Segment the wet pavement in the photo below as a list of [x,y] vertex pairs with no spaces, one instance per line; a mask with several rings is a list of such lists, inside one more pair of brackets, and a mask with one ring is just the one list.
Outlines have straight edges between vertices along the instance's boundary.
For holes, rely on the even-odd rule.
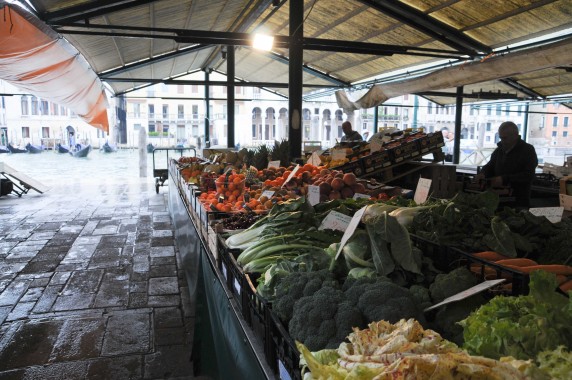
[[166,186],[157,195],[152,178],[93,175],[87,172],[85,177],[50,181],[51,189],[43,195],[32,191],[19,197],[12,195],[0,197],[0,380],[11,379],[192,379],[191,349],[194,312],[189,302],[187,283],[178,260],[173,228],[168,210]]

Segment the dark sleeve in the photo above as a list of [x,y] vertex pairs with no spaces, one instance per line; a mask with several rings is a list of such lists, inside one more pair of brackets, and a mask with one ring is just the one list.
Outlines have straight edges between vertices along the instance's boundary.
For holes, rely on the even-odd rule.
[[503,182],[508,183],[515,183],[513,184],[522,183],[529,183],[533,180],[536,168],[538,164],[537,156],[535,150],[533,146],[528,143],[524,148],[519,161],[521,170],[517,172],[507,175],[506,178],[503,175]]
[[482,167],[481,172],[484,174],[485,178],[490,178],[495,176],[495,167],[499,151],[499,148],[496,148],[493,152],[488,163]]

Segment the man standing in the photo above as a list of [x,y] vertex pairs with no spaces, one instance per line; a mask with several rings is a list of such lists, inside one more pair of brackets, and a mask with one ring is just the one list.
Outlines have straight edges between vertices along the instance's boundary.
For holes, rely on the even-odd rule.
[[515,199],[515,206],[520,207],[530,207],[531,184],[534,178],[535,170],[538,164],[537,156],[534,147],[521,139],[517,125],[512,122],[505,122],[500,125],[498,131],[500,142],[496,145],[498,146],[492,154],[489,162],[483,167],[481,172],[477,175],[476,179],[489,179],[492,187],[509,186],[512,188]]
[[341,139],[341,142],[348,142],[363,141],[362,137],[358,132],[353,130],[352,127],[351,123],[348,121],[346,121],[342,123],[342,130],[344,134]]

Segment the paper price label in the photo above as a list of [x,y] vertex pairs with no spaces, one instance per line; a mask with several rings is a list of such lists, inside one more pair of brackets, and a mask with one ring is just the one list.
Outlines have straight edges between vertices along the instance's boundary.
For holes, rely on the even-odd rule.
[[355,230],[358,226],[361,221],[363,215],[368,206],[364,206],[364,207],[357,211],[354,215],[349,224],[345,230],[341,240],[339,248],[334,259],[338,258],[343,248],[347,242],[353,234]]
[[373,153],[381,150],[382,148],[383,142],[380,140],[376,138],[372,138],[369,143],[370,145],[370,152]]
[[280,166],[280,161],[278,160],[276,161],[270,161],[268,164],[268,168],[272,167],[275,168],[279,168]]
[[505,279],[497,279],[493,280],[489,280],[472,287],[464,291],[447,298],[441,302],[424,309],[424,312],[434,309],[449,303],[459,301],[497,285],[507,280]]
[[321,159],[319,154],[316,153],[318,152],[313,152],[311,156],[308,161],[308,163],[315,166],[319,166],[321,163]]
[[319,186],[311,185],[309,185],[308,188],[307,199],[308,197],[308,202],[313,206],[319,203],[320,201],[320,190]]
[[292,171],[286,180],[282,185],[281,187],[285,187],[283,186],[288,183],[296,174],[300,167],[300,165],[296,165],[296,166]]
[[529,212],[537,216],[545,216],[551,223],[556,223],[561,221],[564,209],[563,207],[545,207],[541,208],[529,208]]
[[272,197],[275,193],[275,191],[270,190],[266,190],[262,192],[260,197],[265,196],[269,199],[272,198]]
[[420,178],[415,192],[414,199],[415,203],[418,204],[422,204],[427,200],[432,181],[429,179],[424,178]]
[[359,193],[355,193],[353,197],[353,199],[362,199],[362,198],[366,199],[370,199],[371,197],[370,195]]
[[330,229],[337,230],[345,232],[350,224],[352,217],[335,211],[331,211],[324,219],[319,227],[319,230]]
[[339,160],[344,160],[346,157],[346,151],[343,149],[333,149],[331,152],[331,156],[332,160],[338,161]]

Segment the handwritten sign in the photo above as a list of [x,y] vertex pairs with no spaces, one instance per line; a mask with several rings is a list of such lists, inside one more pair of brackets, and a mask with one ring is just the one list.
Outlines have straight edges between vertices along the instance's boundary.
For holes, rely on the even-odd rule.
[[349,216],[336,211],[331,211],[324,219],[319,227],[319,230],[329,229],[342,231],[343,233],[347,229],[352,219],[353,218]]
[[424,178],[420,178],[415,192],[414,199],[415,203],[418,204],[422,204],[427,200],[432,181],[433,180]]
[[561,221],[564,209],[563,207],[545,207],[541,208],[529,208],[529,212],[537,216],[545,216],[551,223],[556,223]]
[[319,186],[311,185],[308,186],[308,191],[307,196],[309,203],[313,206],[319,203],[320,201],[320,190]]
[[286,180],[282,185],[281,187],[285,187],[283,186],[288,183],[296,174],[300,167],[300,165],[296,165],[296,166],[292,171]]
[[313,152],[308,161],[308,163],[315,166],[319,166],[321,164],[321,160],[320,156],[317,152]]
[[344,149],[333,149],[331,152],[331,158],[333,161],[344,160],[346,157],[346,150]]
[[279,168],[280,166],[280,161],[278,160],[276,161],[269,161],[268,166],[268,168],[272,167],[275,168]]
[[363,215],[368,206],[364,206],[364,207],[357,211],[354,215],[346,229],[342,237],[338,251],[336,254],[335,259],[338,258],[343,248],[347,242],[353,234],[355,230],[358,226],[361,221]]
[[260,196],[261,197],[265,196],[266,197],[269,199],[272,198],[272,197],[275,193],[275,191],[270,190],[266,190],[262,192]]
[[353,197],[353,199],[362,199],[362,198],[366,199],[370,199],[371,197],[370,195],[359,193],[355,193]]
[[462,300],[485,290],[495,286],[507,280],[505,279],[497,279],[485,281],[479,284],[459,293],[447,298],[441,302],[424,309],[424,312],[426,312],[444,305],[450,303]]

